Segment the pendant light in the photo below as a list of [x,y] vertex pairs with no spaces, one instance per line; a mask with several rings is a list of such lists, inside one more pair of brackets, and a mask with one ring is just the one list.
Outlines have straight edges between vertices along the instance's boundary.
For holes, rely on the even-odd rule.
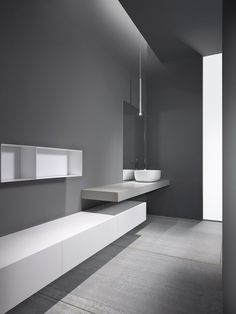
[[141,33],[140,35],[139,52],[139,116],[142,116],[142,47],[141,42],[142,44],[141,37]]

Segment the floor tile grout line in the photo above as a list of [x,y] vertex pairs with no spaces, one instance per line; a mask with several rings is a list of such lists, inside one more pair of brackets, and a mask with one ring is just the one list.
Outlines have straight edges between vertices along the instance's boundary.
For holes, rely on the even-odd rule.
[[[96,312],[94,312],[90,311],[78,306],[71,304],[70,302],[62,301],[62,299],[58,299],[55,297],[51,296],[51,295],[44,292],[45,293],[41,292],[37,292],[44,296],[48,297],[55,300],[56,301],[61,302],[65,304],[70,305],[74,307],[85,311],[92,314],[96,314]],[[90,298],[83,296],[78,296],[81,298],[85,300],[93,302],[94,300]],[[68,293],[66,294],[68,295],[70,295],[77,296],[70,292]],[[54,289],[59,291],[61,290],[58,290],[55,286]],[[105,305],[106,307],[106,303],[102,303]]]
[[139,251],[151,253],[151,254],[165,256],[174,258],[182,260],[189,261],[197,263],[201,263],[213,266],[219,266],[221,265],[220,261],[219,263],[210,263],[202,261],[186,258],[176,256],[172,255],[170,255],[162,253],[155,252],[148,250],[139,249],[134,247],[128,246],[127,247],[125,246],[114,243],[110,244],[116,246],[130,249]]
[[72,304],[68,302],[61,300],[63,299],[58,299],[52,296],[47,294],[40,291],[38,293],[43,296],[45,296],[52,299],[53,300],[58,301],[56,302],[61,302],[65,304],[69,305],[73,307],[84,311],[91,314],[97,314],[94,312],[92,312],[83,308]]
[[[159,235],[159,239],[161,239],[167,235],[168,235],[168,234],[171,230],[171,229],[175,228],[179,221],[178,221],[174,223],[169,226],[170,227],[165,230],[164,231],[163,233]],[[150,223],[154,222],[155,223],[160,223],[160,221],[157,222],[152,220],[151,221]],[[135,228],[134,227],[134,231],[136,228],[139,228],[139,226]],[[141,230],[138,230],[137,233],[138,235],[138,232]],[[129,233],[131,232],[132,235],[132,231],[129,232]],[[161,216],[164,217],[166,216]],[[222,239],[222,234],[221,237]],[[147,219],[146,221],[148,221]],[[125,234],[124,236],[126,236]],[[152,238],[151,236],[150,238]]]
[[[93,298],[82,295],[78,295],[78,298],[79,297],[85,300],[90,302],[94,302],[94,300]],[[95,301],[95,302],[99,303],[107,307],[107,303],[105,302],[101,302],[100,300],[100,302],[96,300]],[[117,311],[118,309],[111,307],[113,311],[114,310]],[[72,293],[69,293],[73,296],[77,296],[77,295]],[[108,305],[110,306],[109,303]],[[121,314],[124,312],[120,313]],[[95,314],[97,313],[92,313]]]
[[176,217],[166,216],[151,214],[147,214],[147,218],[149,217],[154,220],[159,220],[157,219],[164,220],[174,221],[181,222],[194,222],[199,223],[203,222],[210,223],[216,223],[222,225],[223,225],[223,223],[222,221],[208,220],[203,219],[201,220],[190,218],[186,218]]

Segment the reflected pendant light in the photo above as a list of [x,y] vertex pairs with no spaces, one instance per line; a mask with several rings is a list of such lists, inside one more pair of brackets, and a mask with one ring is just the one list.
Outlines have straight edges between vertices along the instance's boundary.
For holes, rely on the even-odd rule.
[[139,56],[139,116],[142,116],[142,52],[141,39],[141,35],[140,35]]

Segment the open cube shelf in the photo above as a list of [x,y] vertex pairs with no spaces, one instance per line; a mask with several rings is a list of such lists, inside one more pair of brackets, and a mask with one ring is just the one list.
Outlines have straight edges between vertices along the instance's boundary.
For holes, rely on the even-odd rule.
[[1,182],[9,182],[29,180],[45,179],[63,177],[73,177],[82,176],[82,150],[76,150],[53,148],[6,144],[1,144]]

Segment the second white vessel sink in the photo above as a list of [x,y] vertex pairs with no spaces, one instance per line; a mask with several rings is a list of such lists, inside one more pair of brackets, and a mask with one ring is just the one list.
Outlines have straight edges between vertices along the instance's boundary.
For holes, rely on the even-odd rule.
[[161,176],[161,170],[135,170],[134,174],[135,178],[136,181],[143,182],[154,182],[160,180]]
[[134,179],[134,170],[132,169],[123,169],[123,181],[129,181]]

